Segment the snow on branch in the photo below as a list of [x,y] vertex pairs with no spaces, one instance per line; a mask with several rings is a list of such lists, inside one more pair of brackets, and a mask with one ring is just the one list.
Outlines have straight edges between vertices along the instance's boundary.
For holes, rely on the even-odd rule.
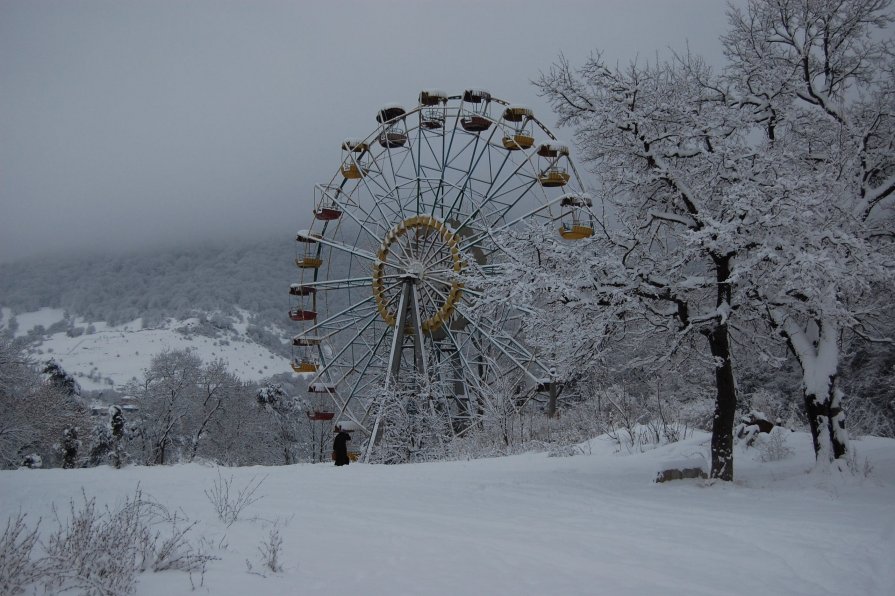
[[665,211],[651,210],[647,213],[651,219],[657,219],[671,222],[681,224],[692,229],[698,229],[698,224],[692,217],[673,213]]

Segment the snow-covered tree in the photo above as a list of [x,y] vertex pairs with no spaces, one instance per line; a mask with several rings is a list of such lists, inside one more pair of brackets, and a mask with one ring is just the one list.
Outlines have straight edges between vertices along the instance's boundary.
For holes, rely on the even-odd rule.
[[78,467],[78,454],[82,443],[78,437],[78,431],[77,427],[65,427],[62,433],[62,441],[59,449],[62,459],[62,467],[71,469]]
[[414,375],[412,384],[384,389],[379,401],[377,416],[380,420],[376,441],[371,455],[373,461],[388,464],[440,460],[447,456],[453,433],[449,413],[445,412],[443,406],[446,402],[440,394],[438,388],[422,375]]
[[188,418],[192,406],[189,402],[195,398],[197,385],[200,378],[202,362],[198,356],[186,350],[166,350],[154,356],[141,381],[134,381],[125,386],[125,392],[137,398],[139,402],[138,439],[141,444],[142,460],[147,465],[170,463],[182,455],[182,449],[190,440]]
[[736,396],[731,357],[731,331],[746,345],[762,343],[757,315],[762,312],[786,340],[802,367],[805,401],[819,462],[845,457],[847,442],[836,383],[841,332],[846,328],[872,340],[874,317],[880,311],[875,289],[892,287],[892,198],[895,182],[893,159],[893,63],[891,47],[873,37],[888,21],[889,0],[752,0],[744,12],[731,10],[731,31],[724,39],[730,64],[717,75],[691,54],[679,55],[668,61],[611,69],[597,54],[576,70],[563,58],[537,82],[564,124],[573,125],[585,160],[598,177],[608,206],[602,239],[554,250],[553,259],[576,262],[568,279],[535,284],[567,305],[582,304],[588,314],[587,332],[570,335],[601,341],[620,331],[669,330],[668,320],[674,321],[671,355],[696,331],[707,337],[717,389],[713,434],[712,477],[732,478],[730,441]]
[[[87,416],[79,397],[66,387],[42,381],[36,364],[26,355],[23,345],[0,338],[0,443],[0,466],[13,467],[21,464],[26,454],[35,454],[45,467],[59,466],[63,461],[63,451],[58,448],[65,440],[66,430],[86,426]],[[72,437],[70,430],[67,437]]]
[[200,443],[208,434],[212,420],[225,413],[224,407],[227,401],[235,398],[241,386],[239,379],[227,370],[227,366],[225,362],[219,359],[205,365],[201,368],[197,379],[195,399],[189,402],[190,431],[189,448],[187,456],[187,461],[193,461],[199,451]]
[[81,396],[81,388],[78,382],[72,375],[65,371],[59,363],[51,359],[45,365],[42,373],[48,376],[48,382],[54,387],[70,396]]
[[869,341],[892,341],[879,335],[876,325],[892,299],[895,178],[895,56],[891,42],[881,41],[882,29],[892,22],[891,0],[751,0],[744,10],[730,9],[730,31],[723,38],[729,64],[724,75],[744,109],[753,115],[753,127],[764,134],[755,147],[776,164],[763,181],[773,205],[772,220],[759,221],[765,238],[753,252],[750,270],[756,297],[764,304],[770,321],[784,338],[802,368],[805,407],[819,464],[846,457],[848,441],[838,385],[843,331],[849,331]]
[[299,462],[298,450],[301,439],[301,432],[302,420],[305,416],[305,405],[297,398],[288,396],[281,384],[275,383],[269,383],[257,390],[256,395],[257,404],[269,415],[269,423],[268,432],[275,437],[275,442],[283,456],[282,463],[289,465]]
[[[736,271],[737,260],[754,242],[746,218],[764,198],[750,185],[749,173],[755,165],[739,110],[731,108],[723,82],[696,56],[676,56],[670,61],[611,69],[597,53],[577,72],[563,59],[537,81],[541,91],[549,100],[563,125],[573,125],[585,160],[599,177],[610,217],[598,239],[572,247],[554,242],[555,251],[579,264],[560,297],[572,311],[576,302],[584,301],[588,324],[572,336],[585,336],[581,341],[600,341],[612,334],[647,338],[669,334],[667,358],[690,346],[686,358],[693,367],[708,365],[714,374],[716,407],[712,427],[712,478],[733,479],[733,430],[737,402],[731,342],[732,318],[737,316],[743,293]],[[549,281],[541,287],[556,286]]]
[[125,418],[121,407],[117,405],[110,405],[107,412],[109,417],[94,426],[88,463],[93,466],[110,463],[117,469],[126,461],[127,456],[124,443],[126,430]]

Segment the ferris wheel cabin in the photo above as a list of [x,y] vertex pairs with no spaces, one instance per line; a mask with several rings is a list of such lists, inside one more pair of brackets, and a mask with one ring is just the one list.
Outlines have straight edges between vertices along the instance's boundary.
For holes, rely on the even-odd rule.
[[531,148],[534,144],[535,140],[532,134],[531,120],[533,117],[533,113],[531,109],[521,106],[510,106],[505,109],[502,118],[507,124],[508,132],[512,132],[502,137],[502,144],[504,148],[511,151],[516,150],[525,150]]
[[314,246],[321,237],[317,234],[312,233],[308,230],[299,230],[296,236],[296,243],[303,245],[302,253],[297,255],[295,259],[296,266],[301,269],[318,269],[322,264],[322,259],[317,256],[314,250]]
[[294,321],[312,321],[316,320],[317,314],[316,310],[307,310],[300,307],[294,307],[289,310],[288,314],[290,319]]
[[331,221],[339,219],[342,214],[342,210],[337,200],[341,192],[340,187],[326,186],[318,186],[315,189],[315,195],[319,195],[316,199],[315,204],[314,215],[315,219],[322,221]]
[[544,187],[561,187],[566,185],[569,181],[571,177],[566,168],[559,165],[560,159],[569,157],[569,148],[565,145],[553,142],[554,143],[543,143],[538,147],[537,152],[541,162],[538,178],[539,183]]
[[447,94],[442,91],[433,89],[431,90],[423,90],[419,95],[419,104],[424,107],[420,111],[420,127],[424,129],[433,130],[444,128],[445,118],[445,108],[448,98]]
[[401,120],[405,116],[406,112],[403,107],[395,104],[391,104],[380,109],[376,117],[377,122],[383,126],[378,138],[379,145],[389,149],[401,147],[405,145],[408,137],[404,129],[401,124]]
[[460,123],[463,129],[469,132],[482,132],[489,129],[492,123],[488,116],[489,108],[492,96],[489,91],[479,90],[466,90],[463,94],[463,108],[465,115],[460,119]]
[[315,373],[318,369],[318,365],[316,361],[301,359],[292,359],[291,367],[295,373],[304,374]]
[[563,211],[562,216],[562,225],[559,229],[560,236],[568,240],[579,240],[591,237],[594,232],[593,226],[589,216],[592,205],[592,198],[587,194],[570,193],[560,197],[560,205]]
[[311,286],[304,286],[300,284],[291,284],[289,292],[290,295],[293,296],[303,297],[312,295],[316,293],[316,288]]
[[363,141],[358,139],[350,138],[343,141],[342,146],[343,157],[342,161],[341,172],[344,178],[349,179],[361,179],[368,172],[368,168],[363,160],[364,156],[370,147]]

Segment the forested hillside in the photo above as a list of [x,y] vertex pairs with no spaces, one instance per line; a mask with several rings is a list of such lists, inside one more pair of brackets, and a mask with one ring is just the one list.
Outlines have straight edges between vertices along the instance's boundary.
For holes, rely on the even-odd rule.
[[[116,325],[142,318],[144,327],[153,327],[168,318],[179,319],[217,311],[226,314],[235,314],[238,308],[251,313],[251,323],[260,328],[273,324],[286,325],[287,295],[288,285],[294,274],[292,238],[287,237],[237,245],[225,244],[124,254],[35,258],[0,266],[0,307],[7,307],[15,314],[35,311],[43,307],[64,309],[70,316]],[[278,342],[254,338],[272,349],[282,349]]]

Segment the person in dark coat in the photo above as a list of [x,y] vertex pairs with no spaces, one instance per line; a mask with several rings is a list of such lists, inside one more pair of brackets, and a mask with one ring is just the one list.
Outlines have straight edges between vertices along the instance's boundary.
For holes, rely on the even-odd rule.
[[333,443],[333,452],[336,466],[349,465],[350,461],[348,455],[347,442],[350,441],[350,435],[346,432],[340,430],[336,436]]

